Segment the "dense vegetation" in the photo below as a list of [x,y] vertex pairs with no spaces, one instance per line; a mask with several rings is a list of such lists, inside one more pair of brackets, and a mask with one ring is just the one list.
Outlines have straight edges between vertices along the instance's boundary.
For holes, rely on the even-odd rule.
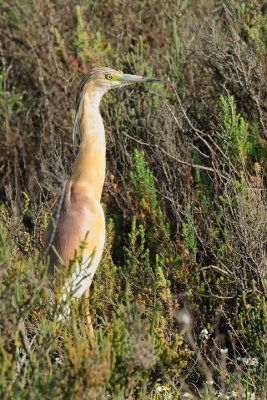
[[[0,176],[0,330],[0,399],[165,399],[265,399],[267,391],[267,197],[266,193],[267,151],[267,50],[267,3],[262,0],[217,0],[137,1],[110,0],[102,1],[0,0]],[[46,269],[42,259],[43,234],[53,206],[69,175],[74,157],[71,136],[77,86],[84,73],[94,66],[105,65],[128,72],[161,77],[162,83],[116,91],[104,97],[102,114],[105,121],[107,141],[107,175],[102,199],[107,219],[107,238],[103,258],[93,283],[90,304],[96,338],[95,345],[91,348],[85,316],[86,299],[73,303],[70,321],[58,323],[56,319],[57,301],[50,305],[46,288]],[[58,293],[62,285],[59,280],[53,283]]]

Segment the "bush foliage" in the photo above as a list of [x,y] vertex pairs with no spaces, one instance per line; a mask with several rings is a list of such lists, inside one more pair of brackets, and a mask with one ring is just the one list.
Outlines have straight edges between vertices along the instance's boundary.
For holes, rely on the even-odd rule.
[[[104,2],[18,0],[0,1],[0,120],[1,124],[0,185],[0,399],[140,399],[161,400],[187,398],[216,399],[265,399],[267,392],[267,267],[266,263],[267,211],[266,184],[267,154],[266,62],[267,56],[267,3],[259,0],[245,1],[186,0],[159,2],[108,0]],[[102,198],[107,222],[107,237],[102,260],[92,284],[90,306],[96,338],[92,347],[86,320],[87,299],[72,301],[69,321],[57,321],[58,301],[51,304],[46,287],[46,269],[42,257],[44,232],[54,203],[69,175],[74,158],[71,137],[75,92],[83,73],[103,64],[126,72],[159,76],[162,81],[149,87],[139,87],[113,92],[105,97],[102,108],[107,140],[107,174]],[[53,283],[56,292],[61,290],[61,279]]]

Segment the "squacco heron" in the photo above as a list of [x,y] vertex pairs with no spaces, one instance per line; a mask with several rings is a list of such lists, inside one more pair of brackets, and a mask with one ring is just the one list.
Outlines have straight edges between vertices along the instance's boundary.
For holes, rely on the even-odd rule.
[[[89,289],[102,255],[105,239],[105,217],[100,201],[105,177],[106,159],[106,147],[105,134],[103,122],[99,109],[101,98],[109,90],[122,87],[129,84],[151,82],[157,81],[158,79],[126,74],[109,68],[97,68],[85,75],[79,86],[76,98],[76,114],[73,129],[73,138],[78,133],[81,139],[80,148],[72,170],[72,174],[66,185],[65,189],[54,210],[45,234],[45,254],[49,256],[48,276],[50,280],[54,279],[57,268],[69,268],[71,260],[74,269],[69,280],[64,287],[66,291],[70,291],[74,298],[80,298],[86,291],[89,298]],[[93,334],[89,313],[87,317],[91,332]]]

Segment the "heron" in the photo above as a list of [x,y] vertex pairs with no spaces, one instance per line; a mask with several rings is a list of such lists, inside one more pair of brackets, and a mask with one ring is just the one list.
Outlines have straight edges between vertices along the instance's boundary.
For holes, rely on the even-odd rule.
[[[155,78],[128,74],[106,67],[93,69],[85,75],[79,85],[76,97],[76,113],[73,126],[73,139],[78,133],[81,140],[79,150],[73,166],[71,175],[65,186],[64,190],[55,207],[45,233],[45,253],[48,258],[48,281],[55,279],[58,268],[69,268],[72,263],[72,271],[64,287],[66,292],[70,292],[75,299],[79,299],[84,293],[89,300],[89,289],[96,271],[101,259],[105,241],[105,218],[103,209],[100,202],[105,178],[106,164],[106,145],[104,125],[99,109],[102,96],[110,90],[138,83],[154,82],[160,80]],[[94,337],[90,315],[88,310],[87,317],[91,336]],[[64,294],[62,301],[67,298]]]

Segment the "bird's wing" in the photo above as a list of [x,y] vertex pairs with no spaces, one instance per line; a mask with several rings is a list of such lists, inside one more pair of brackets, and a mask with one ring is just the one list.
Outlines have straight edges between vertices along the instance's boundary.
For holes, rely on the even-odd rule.
[[105,220],[103,210],[99,202],[90,197],[85,187],[78,183],[68,182],[63,198],[55,209],[52,217],[45,234],[45,251],[49,258],[49,275],[53,276],[55,272],[55,267],[63,264],[67,267],[72,259],[80,260],[75,263],[75,270],[70,281],[75,288],[75,297],[80,297],[86,289],[90,285],[97,267],[100,261],[104,245],[105,235]]

